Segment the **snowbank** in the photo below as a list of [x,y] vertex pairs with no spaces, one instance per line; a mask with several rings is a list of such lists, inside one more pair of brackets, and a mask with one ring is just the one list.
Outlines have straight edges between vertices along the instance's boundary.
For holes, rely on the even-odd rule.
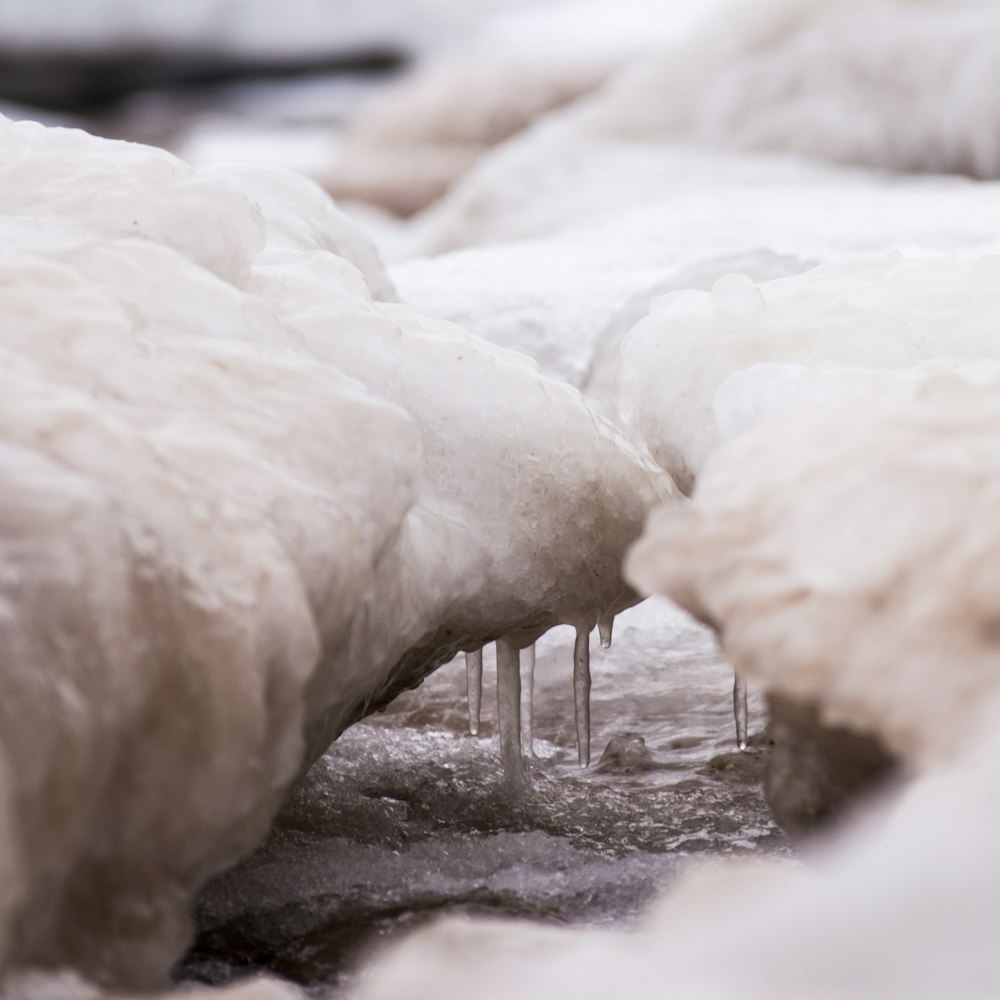
[[410,215],[437,199],[486,152],[555,108],[561,107],[596,89],[627,62],[685,36],[725,0],[697,5],[631,0],[609,7],[602,2],[565,2],[532,5],[492,17],[458,50],[447,50],[403,76],[363,108],[348,129],[334,165],[322,175],[324,186],[338,197],[369,201],[401,215]]
[[[692,288],[708,292],[719,278],[737,271],[762,282],[808,270],[818,263],[893,249],[908,253],[984,253],[1000,249],[1000,186],[959,180],[891,179],[865,172],[801,163],[773,155],[725,153],[655,142],[611,141],[568,133],[553,126],[507,146],[470,175],[439,208],[414,224],[415,258],[389,267],[400,294],[427,312],[445,316],[499,344],[531,354],[549,372],[575,384],[602,405],[610,401],[621,339],[660,295]],[[478,244],[434,255],[418,241],[432,237]]]
[[206,878],[255,846],[295,775],[341,730],[455,653],[504,635],[523,643],[560,621],[584,628],[636,600],[618,567],[650,507],[670,495],[670,482],[592,413],[574,390],[541,376],[531,363],[413,310],[371,298],[391,291],[372,249],[312,186],[270,171],[228,170],[225,181],[196,173],[166,153],[71,132],[2,122],[0,304],[4,314],[0,401],[0,646],[5,664],[0,712],[0,864],[20,873],[24,892],[5,895],[8,966],[69,964],[103,984],[146,987],[160,983],[187,940],[189,897]]
[[[883,386],[877,380],[866,390],[856,376],[837,379],[836,365],[872,369],[899,369],[935,358],[970,359],[1000,357],[995,328],[1000,299],[995,291],[1000,275],[1000,258],[993,256],[961,259],[906,257],[896,255],[855,257],[759,285],[738,273],[721,278],[709,292],[685,290],[653,301],[650,313],[624,339],[616,396],[625,422],[685,490],[689,491],[705,460],[721,439],[749,425],[763,408],[773,410],[783,404],[806,410],[816,394],[880,392]],[[726,383],[728,377],[766,362],[825,368],[813,374],[792,369]]]
[[35,195],[51,199],[30,219],[4,218],[3,284],[2,501],[4,697],[2,740],[10,780],[12,837],[28,893],[13,922],[12,961],[76,964],[99,980],[141,985],[162,978],[188,937],[186,898],[209,874],[253,847],[301,763],[306,713],[301,694],[327,644],[344,643],[353,614],[371,586],[374,562],[413,499],[419,440],[411,421],[338,372],[298,352],[268,310],[215,273],[242,273],[246,248],[226,231],[264,236],[256,210],[233,191],[194,179],[169,157],[98,142],[82,135],[3,125],[5,147],[29,147],[5,160],[3,190],[17,169],[36,178]]
[[865,398],[840,391],[813,405],[780,409],[712,455],[697,486],[694,503],[676,512],[658,511],[628,562],[628,572],[647,589],[665,593],[720,631],[726,654],[738,668],[772,689],[821,706],[826,720],[876,734],[907,759],[924,764],[952,755],[974,735],[998,685],[993,610],[997,577],[991,568],[998,543],[990,511],[1000,480],[1000,457],[994,444],[1000,401],[997,363],[978,362],[962,371],[897,373],[907,391],[878,391]]
[[691,873],[657,905],[635,933],[572,931],[521,923],[448,919],[378,956],[353,995],[359,1000],[542,997],[566,993],[585,1000],[619,992],[638,999],[662,997],[665,986],[684,997],[990,997],[1000,986],[992,944],[1000,928],[994,899],[997,870],[993,831],[998,820],[1000,751],[993,725],[1000,703],[996,618],[998,594],[996,508],[1000,479],[996,429],[1000,420],[1000,371],[995,363],[978,362],[959,373],[883,373],[908,382],[908,390],[859,401],[836,393],[818,408],[776,413],[711,456],[692,503],[657,512],[629,559],[628,572],[639,585],[665,593],[716,628],[728,659],[753,680],[820,706],[827,721],[878,734],[921,773],[833,843],[815,848],[802,867],[774,863],[730,864]]
[[773,0],[767,3],[744,2],[717,19],[709,31],[624,72],[592,106],[595,126],[617,135],[678,137],[747,148],[792,151],[820,159],[906,171],[962,173],[984,178],[1000,176],[1000,41],[1000,13],[990,0]]

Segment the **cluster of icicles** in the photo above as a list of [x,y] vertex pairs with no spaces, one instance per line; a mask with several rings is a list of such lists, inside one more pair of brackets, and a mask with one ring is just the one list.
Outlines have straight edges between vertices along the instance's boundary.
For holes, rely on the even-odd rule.
[[[525,778],[524,758],[533,756],[533,708],[536,653],[534,642],[522,650],[509,637],[496,640],[497,712],[501,759],[507,780],[516,782]],[[573,683],[575,724],[579,765],[583,768],[589,767],[591,759],[591,719],[590,704],[591,682],[590,653],[590,630],[577,626],[574,647]],[[483,650],[465,653],[469,730],[470,734],[478,735],[480,730],[483,680]],[[748,751],[748,690],[745,678],[736,672],[733,691],[733,699],[737,746],[743,752]],[[614,617],[610,616],[597,622],[601,648],[608,649],[612,644]]]

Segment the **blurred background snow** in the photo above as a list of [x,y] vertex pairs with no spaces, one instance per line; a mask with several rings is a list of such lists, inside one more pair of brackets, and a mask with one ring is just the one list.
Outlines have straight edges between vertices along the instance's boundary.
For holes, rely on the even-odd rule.
[[[524,127],[540,115],[597,87],[628,58],[668,41],[719,6],[719,0],[694,5],[648,0],[297,0],[41,0],[1,0],[0,5],[0,112],[12,118],[79,126],[99,135],[159,144],[197,165],[237,159],[300,169],[340,198],[372,201],[397,214],[410,214],[434,199],[486,149]],[[406,190],[396,182],[397,166],[383,154],[384,133],[440,131],[442,111],[452,124],[450,132],[411,143]],[[362,135],[343,156],[344,133],[373,115],[375,137]]]

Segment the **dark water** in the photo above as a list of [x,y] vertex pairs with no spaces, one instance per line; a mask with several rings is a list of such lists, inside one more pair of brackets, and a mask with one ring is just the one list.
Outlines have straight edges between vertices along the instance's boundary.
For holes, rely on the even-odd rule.
[[628,924],[690,860],[707,855],[788,851],[764,804],[759,782],[767,754],[759,700],[750,698],[754,753],[740,754],[734,744],[730,672],[707,633],[663,604],[647,604],[619,618],[613,649],[601,651],[594,635],[592,708],[595,761],[612,739],[623,752],[584,772],[577,765],[572,696],[572,631],[561,628],[539,643],[535,693],[535,748],[530,791],[513,793],[502,778],[494,735],[492,652],[487,651],[482,733],[468,736],[464,662],[456,661],[392,705],[389,711],[350,729],[312,770],[282,813],[270,840],[248,862],[212,883],[198,906],[199,939],[177,976],[220,983],[264,968],[306,986],[313,995],[332,996],[348,981],[351,967],[370,947],[445,911],[514,915],[556,922],[593,925]]

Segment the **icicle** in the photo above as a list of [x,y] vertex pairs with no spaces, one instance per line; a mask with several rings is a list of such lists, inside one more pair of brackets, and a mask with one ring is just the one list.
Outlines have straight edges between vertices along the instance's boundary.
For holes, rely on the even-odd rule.
[[533,691],[536,653],[534,643],[523,651],[523,657],[521,666],[522,692],[521,708],[522,712],[522,744],[528,757],[533,756]]
[[466,652],[465,657],[467,680],[468,714],[469,718],[469,732],[473,735],[478,735],[480,726],[482,690],[483,656],[482,649],[474,652]]
[[591,688],[589,634],[589,630],[577,627],[574,657],[574,691],[575,715],[579,761],[581,767],[588,767],[590,762],[590,692]]
[[733,691],[733,698],[737,743],[739,750],[744,751],[748,748],[748,692],[746,680],[736,673]]
[[612,646],[612,641],[614,622],[614,615],[599,619],[598,628],[600,639],[600,644],[603,649],[608,649]]
[[498,639],[496,643],[497,675],[497,699],[501,758],[507,780],[516,780],[523,775],[523,765],[521,753],[521,733],[520,704],[521,690],[519,649],[506,639]]

